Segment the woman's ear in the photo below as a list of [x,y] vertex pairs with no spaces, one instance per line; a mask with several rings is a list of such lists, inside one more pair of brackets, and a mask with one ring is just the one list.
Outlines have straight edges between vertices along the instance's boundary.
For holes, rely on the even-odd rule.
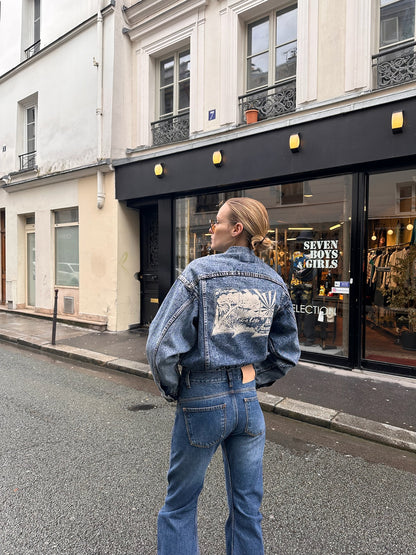
[[236,236],[240,235],[243,231],[244,229],[243,225],[239,222],[235,224],[232,233],[235,237]]

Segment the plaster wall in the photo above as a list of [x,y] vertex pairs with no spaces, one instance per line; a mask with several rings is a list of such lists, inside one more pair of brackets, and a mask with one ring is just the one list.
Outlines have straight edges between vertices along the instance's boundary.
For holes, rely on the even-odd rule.
[[114,190],[115,186],[114,173],[106,173],[104,177],[105,204],[101,210],[97,208],[97,184],[96,175],[79,180],[79,201],[80,249],[79,258],[80,268],[79,313],[80,317],[107,322],[107,326],[110,331],[126,329],[131,325],[139,322],[140,314],[140,298],[138,281],[134,279],[134,275],[139,269],[140,259],[139,246],[139,221],[138,212],[120,205],[115,199]]
[[7,271],[6,286],[6,300],[12,302],[14,306],[26,306],[26,245],[25,224],[26,216],[35,215],[35,239],[36,256],[35,260],[36,274],[36,308],[47,311],[53,309],[54,271],[54,246],[53,210],[71,207],[78,205],[78,189],[76,179],[63,183],[50,185],[46,187],[38,187],[8,194],[6,212],[6,267]]
[[0,103],[0,143],[6,150],[0,149],[0,175],[19,170],[19,155],[26,152],[23,136],[24,119],[22,101],[37,94],[36,161],[40,174],[45,174],[95,162],[97,155],[97,134],[96,121],[97,81],[96,70],[92,62],[95,50],[95,36],[94,29],[90,29],[77,36],[74,40],[53,51],[47,56],[34,58],[31,63],[6,79],[0,79],[0,96],[6,100]]
[[337,0],[337,3],[330,0],[319,0],[319,24],[318,47],[318,90],[317,101],[323,101],[340,97],[345,94],[345,42],[346,20],[346,0]]

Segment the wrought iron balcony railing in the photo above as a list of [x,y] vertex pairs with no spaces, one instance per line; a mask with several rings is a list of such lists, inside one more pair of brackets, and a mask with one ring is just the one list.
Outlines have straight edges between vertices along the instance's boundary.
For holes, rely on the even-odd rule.
[[258,109],[258,119],[263,120],[275,117],[287,113],[292,112],[296,110],[296,79],[292,80],[257,91],[239,96],[239,101],[241,113],[241,121],[244,121],[244,115],[247,109]]
[[27,153],[20,155],[19,154],[20,167],[20,171],[29,170],[31,170],[35,168],[36,164],[36,151],[31,152]]
[[416,53],[415,51],[416,41],[414,41],[389,49],[385,49],[372,57],[373,63],[375,88],[381,88],[398,85],[411,81],[416,80]]
[[35,54],[40,51],[40,40],[39,40],[26,49],[24,50],[26,58],[27,59],[31,57]]
[[151,126],[153,138],[153,145],[156,146],[172,143],[185,140],[189,138],[189,112],[161,119],[151,123]]

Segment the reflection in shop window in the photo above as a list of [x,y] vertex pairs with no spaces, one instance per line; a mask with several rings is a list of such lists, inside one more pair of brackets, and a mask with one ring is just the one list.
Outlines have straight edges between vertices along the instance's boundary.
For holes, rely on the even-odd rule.
[[367,359],[389,363],[416,366],[416,217],[415,194],[416,170],[372,175],[369,182],[368,220],[368,243],[365,300],[365,335],[364,354]]
[[329,351],[331,355],[348,356],[349,286],[350,282],[351,175],[334,177],[284,185],[272,185],[260,188],[207,195],[191,196],[178,199],[176,203],[176,273],[180,273],[191,260],[212,254],[209,227],[209,220],[215,220],[219,204],[233,196],[245,196],[257,199],[267,206],[270,220],[269,236],[277,245],[263,260],[284,278],[288,287],[297,319],[300,338],[304,350],[314,352]]

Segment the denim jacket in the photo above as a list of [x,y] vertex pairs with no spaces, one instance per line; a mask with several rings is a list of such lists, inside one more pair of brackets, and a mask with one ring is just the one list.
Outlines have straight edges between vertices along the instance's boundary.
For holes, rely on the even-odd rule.
[[181,369],[207,372],[226,367],[239,367],[253,363],[256,373],[256,387],[269,386],[298,362],[300,354],[296,322],[292,304],[284,282],[278,274],[260,259],[248,247],[231,247],[224,253],[200,258],[191,262],[177,279],[164,300],[150,326],[146,350],[149,363],[156,383],[165,398],[170,401],[177,399]]

